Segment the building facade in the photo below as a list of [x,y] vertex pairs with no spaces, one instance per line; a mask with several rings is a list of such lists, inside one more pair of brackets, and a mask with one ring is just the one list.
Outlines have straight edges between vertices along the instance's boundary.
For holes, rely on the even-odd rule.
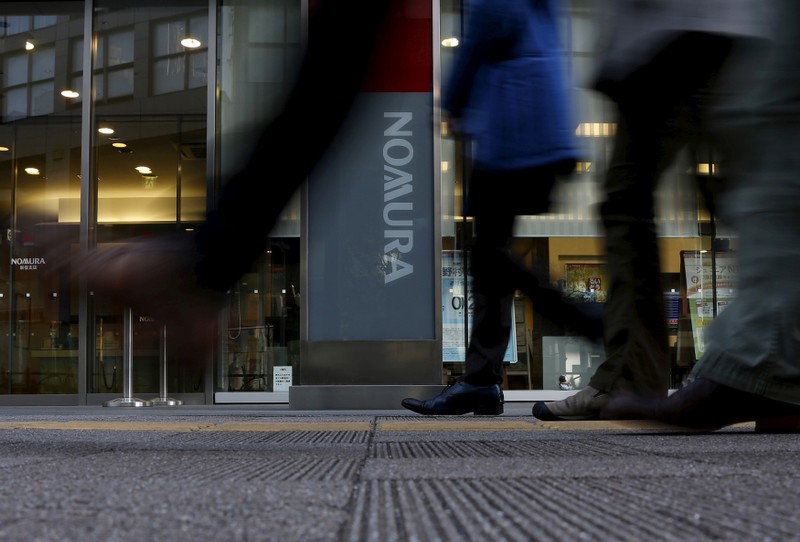
[[[299,64],[307,34],[308,0],[168,0],[132,3],[119,0],[5,2],[0,10],[0,219],[5,233],[0,239],[0,404],[101,404],[118,398],[172,396],[192,404],[287,403],[298,408],[395,407],[404,394],[428,392],[462,373],[470,320],[468,261],[473,221],[463,213],[464,180],[469,170],[468,149],[450,135],[437,110],[439,91],[463,28],[463,8],[458,0],[402,0],[377,55],[379,68],[366,80],[343,132],[282,215],[259,262],[230,291],[208,359],[179,363],[161,323],[96,294],[66,263],[77,252],[167,233],[191,236],[229,176],[240,166],[260,125],[279,108]],[[599,23],[591,0],[564,1],[563,36],[572,78],[576,136],[586,155],[569,181],[559,186],[555,212],[517,220],[514,249],[521,259],[542,269],[570,296],[602,303],[607,289],[597,211],[598,188],[615,129],[613,106],[586,86],[596,59]],[[713,150],[694,147],[667,173],[658,196],[663,273],[674,348],[673,377],[675,384],[702,352],[702,329],[734,294],[735,268],[723,233],[694,190],[693,176],[716,174]],[[548,399],[584,386],[604,353],[537,316],[529,299],[517,295],[505,386],[510,400]],[[265,172],[265,182],[281,182]]]

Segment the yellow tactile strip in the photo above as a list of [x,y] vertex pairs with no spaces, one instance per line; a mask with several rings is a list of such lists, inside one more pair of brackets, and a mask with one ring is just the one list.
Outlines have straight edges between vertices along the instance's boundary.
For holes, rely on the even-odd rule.
[[473,431],[529,431],[536,428],[532,420],[525,421],[481,420],[474,421],[466,418],[462,420],[452,420],[432,421],[428,420],[422,421],[413,420],[393,421],[381,421],[378,426],[379,430],[394,431]]
[[0,422],[0,429],[90,430],[115,431],[171,431],[175,432],[192,431],[233,431],[256,432],[295,431],[368,431],[371,427],[371,422],[227,422],[217,423],[142,421],[92,421],[85,420],[60,422],[52,421],[34,421]]
[[131,421],[99,421],[77,420],[75,421],[22,421],[0,422],[0,429],[31,429],[54,430],[89,430],[112,431],[197,431],[204,430],[213,425],[187,422],[153,422]]
[[[78,420],[74,421],[22,421],[0,422],[0,430],[28,429],[51,430],[137,431],[208,432],[238,431],[243,432],[314,431],[369,431],[373,424],[368,421],[348,421],[234,422],[205,423],[195,422],[141,421],[103,421]],[[380,431],[565,431],[686,431],[681,428],[652,421],[585,421],[549,422],[534,420],[504,420],[500,419],[480,420],[465,418],[456,420],[406,420],[379,421],[376,428]],[[754,422],[729,426],[733,428],[753,428]]]

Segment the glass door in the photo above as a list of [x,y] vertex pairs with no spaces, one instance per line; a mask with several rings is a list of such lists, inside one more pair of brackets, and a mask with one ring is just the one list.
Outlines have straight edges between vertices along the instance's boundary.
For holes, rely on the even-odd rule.
[[62,60],[69,49],[70,38],[65,28],[83,29],[83,2],[45,2],[33,8],[30,2],[4,2],[0,22],[0,59],[2,70],[0,94],[3,98],[0,125],[0,327],[0,395],[73,394],[78,390],[77,322],[77,293],[67,276],[58,272],[77,236],[77,225],[61,221],[59,210],[80,196],[80,108],[75,106],[75,96],[68,92]]
[[[96,47],[93,76],[95,113],[93,131],[96,194],[97,198],[95,238],[98,249],[166,234],[191,236],[196,224],[204,219],[207,199],[206,150],[208,53],[208,2],[163,2],[158,6],[132,7],[128,1],[100,0],[95,4]],[[123,392],[123,352],[126,340],[123,323],[125,307],[114,300],[89,293],[93,324],[93,352],[88,362],[88,393],[117,395]],[[151,314],[132,314],[133,374],[133,394],[159,394],[161,373],[162,325]],[[172,348],[167,329],[167,388],[170,394],[204,392],[204,366],[196,360],[182,359],[182,351]],[[74,44],[76,57],[85,45],[81,40]],[[72,75],[77,85],[82,75],[76,71]]]

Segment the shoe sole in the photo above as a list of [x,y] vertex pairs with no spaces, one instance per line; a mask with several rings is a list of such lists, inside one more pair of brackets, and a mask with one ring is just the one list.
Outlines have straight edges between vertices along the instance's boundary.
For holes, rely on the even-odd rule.
[[473,410],[458,411],[454,410],[446,412],[438,411],[432,411],[422,408],[418,408],[413,405],[402,404],[403,407],[416,413],[424,415],[438,415],[442,416],[447,415],[462,415],[472,413],[477,416],[498,416],[503,414],[504,410],[503,403],[496,405],[487,405],[477,407]]
[[756,419],[755,424],[755,432],[760,433],[800,433],[800,415],[789,415],[785,416],[776,416]]

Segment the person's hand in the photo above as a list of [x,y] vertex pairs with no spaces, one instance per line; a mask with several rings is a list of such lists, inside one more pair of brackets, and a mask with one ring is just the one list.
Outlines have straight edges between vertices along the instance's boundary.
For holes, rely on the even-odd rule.
[[463,136],[461,121],[460,117],[449,115],[445,113],[443,116],[443,120],[446,124],[447,130],[446,134],[458,138]]

